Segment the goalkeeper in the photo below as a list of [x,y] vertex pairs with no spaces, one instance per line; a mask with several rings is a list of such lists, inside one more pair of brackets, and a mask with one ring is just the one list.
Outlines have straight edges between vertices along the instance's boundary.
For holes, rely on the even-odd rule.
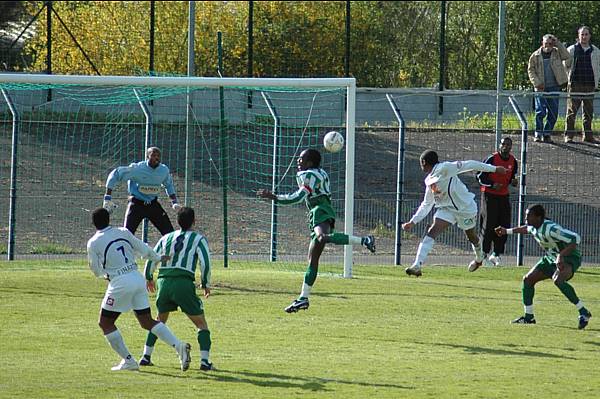
[[304,200],[308,209],[309,227],[311,231],[311,240],[309,245],[308,266],[304,279],[300,296],[284,309],[288,314],[299,310],[308,309],[311,290],[317,277],[319,260],[326,243],[332,243],[338,245],[363,245],[373,253],[375,252],[374,236],[357,237],[333,232],[336,214],[331,204],[331,197],[329,177],[325,171],[320,168],[321,154],[316,149],[307,149],[302,151],[297,161],[298,172],[296,178],[299,188],[293,194],[277,195],[267,190],[257,190],[258,197],[272,200],[281,205],[288,205],[300,203]]
[[161,150],[156,147],[149,147],[146,152],[146,160],[125,166],[118,167],[111,172],[107,179],[103,207],[111,213],[117,206],[112,200],[112,191],[119,182],[127,179],[129,197],[129,201],[126,213],[124,226],[134,234],[143,219],[147,217],[162,235],[175,231],[168,216],[158,201],[158,195],[163,186],[172,202],[172,208],[176,211],[182,207],[178,203],[172,178],[168,167],[161,163]]

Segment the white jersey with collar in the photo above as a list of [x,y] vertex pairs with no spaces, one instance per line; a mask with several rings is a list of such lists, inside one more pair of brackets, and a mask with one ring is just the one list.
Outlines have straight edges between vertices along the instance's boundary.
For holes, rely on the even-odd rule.
[[465,161],[443,162],[435,164],[430,173],[426,176],[425,181],[426,188],[424,198],[422,202],[410,221],[415,224],[424,219],[434,206],[437,208],[443,208],[460,213],[477,213],[477,207],[474,199],[475,195],[470,192],[458,176],[460,174],[473,171],[492,172],[496,170],[495,166],[472,160]]
[[106,277],[111,280],[119,276],[133,271],[137,271],[137,265],[135,261],[136,255],[158,262],[162,258],[154,250],[145,243],[134,236],[130,231],[123,227],[115,227],[109,226],[104,229],[97,231],[89,240],[87,244],[87,250],[90,270],[98,277]]

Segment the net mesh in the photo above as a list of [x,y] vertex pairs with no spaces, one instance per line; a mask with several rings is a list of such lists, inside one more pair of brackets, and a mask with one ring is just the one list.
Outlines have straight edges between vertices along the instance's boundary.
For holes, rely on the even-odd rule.
[[[144,160],[146,144],[162,148],[162,162],[170,168],[178,197],[196,210],[197,227],[208,237],[213,254],[222,255],[226,249],[230,257],[269,259],[271,236],[271,203],[256,199],[256,189],[271,189],[274,180],[277,194],[296,191],[296,160],[302,150],[309,147],[319,149],[323,156],[323,167],[330,174],[333,202],[338,214],[337,227],[343,227],[345,155],[343,151],[335,154],[325,153],[321,141],[326,132],[337,129],[345,136],[345,89],[246,88],[242,87],[188,89],[184,87],[112,87],[56,85],[2,84],[2,88],[19,112],[16,181],[16,254],[84,254],[86,241],[94,233],[89,211],[101,206],[107,175],[116,167]],[[304,259],[309,237],[304,205],[278,208],[278,222],[274,229],[279,259]],[[3,154],[11,154],[12,115],[5,100],[0,105],[0,148]],[[8,155],[0,162],[0,179],[3,193],[0,199],[0,214],[9,215],[11,161]],[[114,189],[113,200],[120,206],[112,215],[112,225],[122,225],[127,202],[127,185],[124,181]],[[158,198],[176,227],[176,218],[165,193],[161,193]],[[0,250],[5,251],[8,234],[8,226],[0,230]],[[148,241],[152,244],[159,239],[159,232],[151,225],[148,230]],[[152,120],[148,123],[141,104],[147,107]],[[327,250],[341,255],[341,247]],[[136,233],[141,237],[141,226]]]

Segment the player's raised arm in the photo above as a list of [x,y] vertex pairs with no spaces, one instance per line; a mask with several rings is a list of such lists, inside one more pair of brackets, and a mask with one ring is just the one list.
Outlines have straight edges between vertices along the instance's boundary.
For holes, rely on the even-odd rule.
[[474,171],[483,172],[489,172],[502,174],[506,174],[506,169],[501,166],[496,166],[485,163],[479,161],[471,160],[467,160],[463,161],[459,161],[446,163],[450,169],[456,168],[449,173],[455,172],[453,173],[460,174]]

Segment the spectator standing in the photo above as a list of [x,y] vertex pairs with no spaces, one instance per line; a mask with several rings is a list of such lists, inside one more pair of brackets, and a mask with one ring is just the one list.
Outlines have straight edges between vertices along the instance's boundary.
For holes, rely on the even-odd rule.
[[534,141],[552,143],[551,134],[557,121],[558,113],[559,98],[557,93],[567,84],[568,80],[567,74],[563,62],[570,66],[571,58],[568,51],[562,43],[552,34],[545,34],[542,39],[542,43],[541,47],[532,53],[529,59],[528,66],[528,75],[536,93],[535,100],[535,109],[536,115],[535,134]]
[[585,26],[581,26],[578,30],[578,36],[577,43],[568,47],[568,51],[571,57],[571,62],[565,62],[568,72],[568,93],[591,93],[586,95],[569,95],[567,102],[567,108],[565,134],[564,139],[566,143],[572,143],[575,132],[575,123],[577,112],[583,103],[583,135],[582,140],[591,143],[597,143],[593,136],[592,128],[594,91],[598,87],[598,83],[600,76],[600,49],[591,43],[591,31],[589,27]]

